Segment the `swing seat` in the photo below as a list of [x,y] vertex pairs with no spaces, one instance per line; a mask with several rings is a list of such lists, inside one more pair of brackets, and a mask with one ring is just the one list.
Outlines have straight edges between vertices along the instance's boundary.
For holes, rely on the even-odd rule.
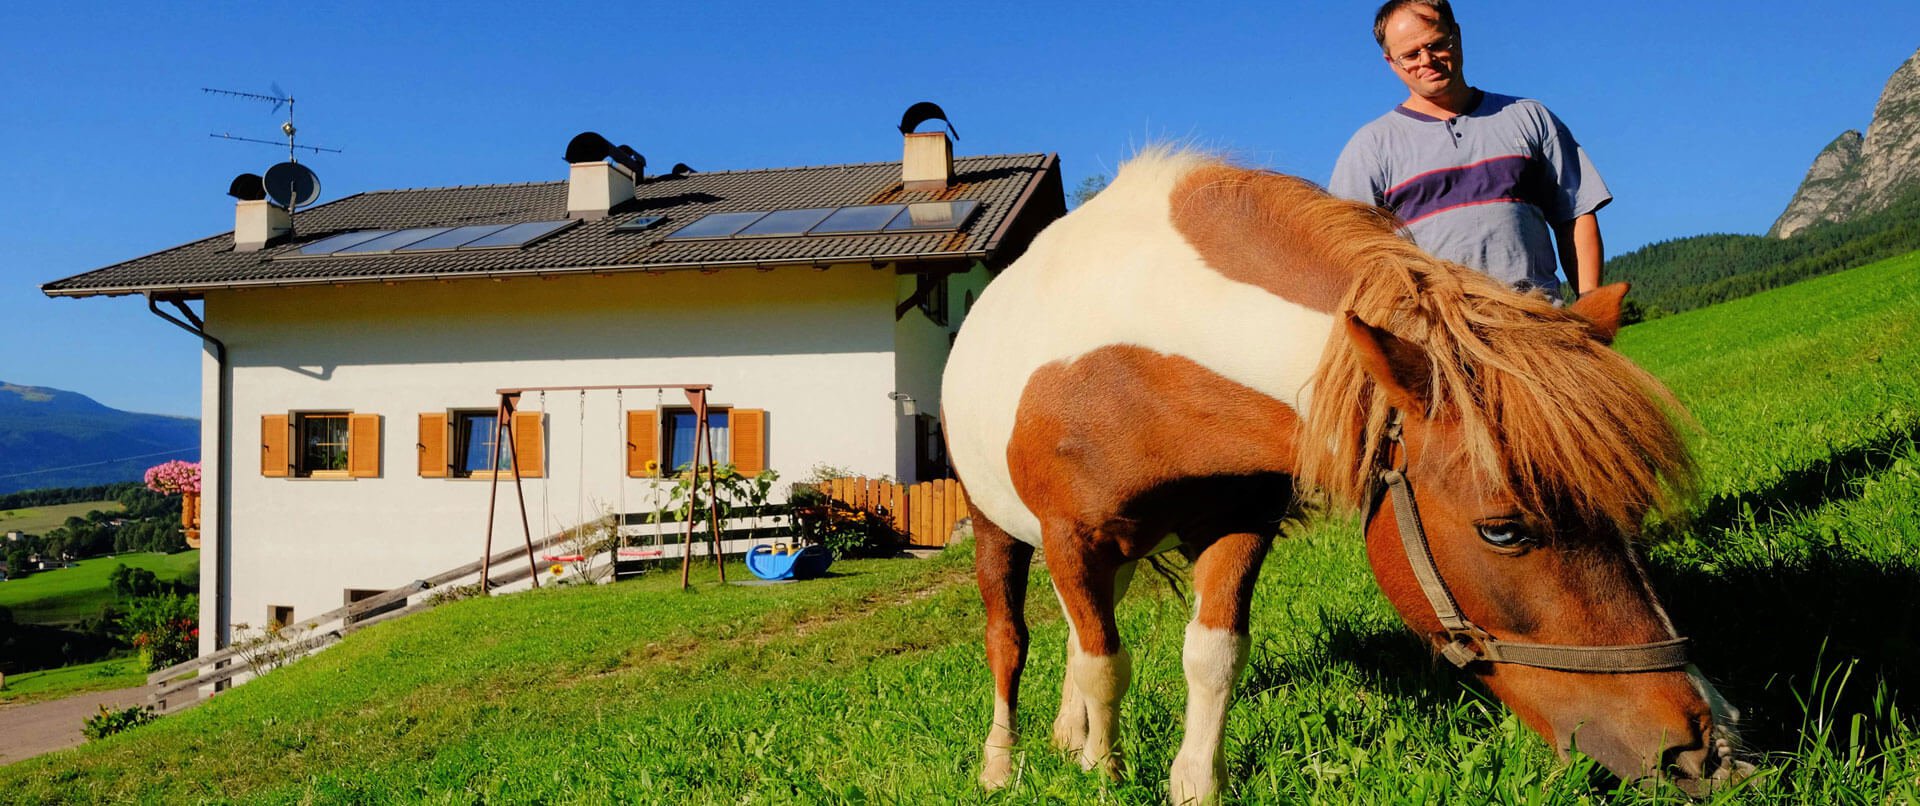
[[771,545],[759,544],[751,548],[745,558],[748,569],[759,579],[769,580],[811,579],[823,575],[831,565],[833,557],[831,552],[820,546],[806,546],[790,553],[777,553]]

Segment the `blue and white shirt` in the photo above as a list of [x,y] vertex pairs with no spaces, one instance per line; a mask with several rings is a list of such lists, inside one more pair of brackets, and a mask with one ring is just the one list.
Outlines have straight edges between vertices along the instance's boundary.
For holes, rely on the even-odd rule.
[[1361,128],[1350,140],[1337,161],[1329,186],[1333,195],[1383,206],[1401,218],[1415,243],[1436,256],[1482,270],[1504,282],[1521,287],[1532,285],[1553,294],[1560,284],[1551,226],[1600,209],[1612,200],[1608,188],[1568,129],[1538,101],[1476,91],[1477,103],[1465,113],[1445,121],[1400,106]]

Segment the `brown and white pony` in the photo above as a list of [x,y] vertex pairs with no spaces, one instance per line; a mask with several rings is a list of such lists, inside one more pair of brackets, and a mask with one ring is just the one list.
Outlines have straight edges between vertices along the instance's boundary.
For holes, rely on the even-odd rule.
[[[1221,789],[1223,725],[1235,679],[1247,659],[1249,599],[1270,538],[1300,507],[1297,489],[1352,507],[1369,503],[1384,470],[1405,470],[1434,569],[1476,634],[1444,629],[1403,545],[1394,499],[1381,502],[1364,527],[1376,580],[1409,625],[1442,647],[1500,642],[1609,647],[1676,643],[1629,542],[1648,510],[1669,501],[1691,476],[1676,404],[1659,383],[1610,348],[1624,286],[1606,287],[1564,310],[1418,250],[1381,211],[1332,198],[1301,179],[1231,166],[1203,155],[1158,148],[1131,160],[1106,190],[1048,229],[979,297],[955,343],[944,378],[943,407],[952,460],[970,494],[995,700],[980,779],[989,788],[1008,782],[1017,735],[1017,693],[1028,644],[1023,608],[1029,562],[1040,547],[1070,627],[1067,669],[1053,740],[1087,767],[1117,774],[1117,711],[1131,674],[1113,615],[1139,560],[1176,547],[1192,558],[1195,611],[1182,650],[1189,691],[1184,739],[1169,775],[1174,802],[1209,800]],[[1691,666],[1632,672],[1571,671],[1456,658],[1561,752],[1574,745],[1628,779],[1656,776],[1698,785],[1730,775],[1729,710]],[[1401,411],[1403,439],[1388,424]]]

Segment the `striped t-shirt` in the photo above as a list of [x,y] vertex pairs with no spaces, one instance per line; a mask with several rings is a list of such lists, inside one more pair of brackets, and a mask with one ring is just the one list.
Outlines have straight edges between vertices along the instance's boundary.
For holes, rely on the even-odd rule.
[[1337,161],[1328,189],[1335,195],[1388,208],[1403,221],[1415,242],[1435,256],[1478,268],[1510,285],[1539,287],[1552,295],[1560,284],[1550,223],[1563,223],[1607,205],[1612,199],[1603,181],[1567,128],[1538,101],[1476,91],[1477,103],[1466,113],[1445,121],[1400,106],[1366,125],[1352,137]]

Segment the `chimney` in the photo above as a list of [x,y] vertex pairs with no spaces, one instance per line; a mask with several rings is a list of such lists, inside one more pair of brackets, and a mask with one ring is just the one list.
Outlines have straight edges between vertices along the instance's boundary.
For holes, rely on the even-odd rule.
[[953,176],[951,143],[945,131],[934,131],[925,133],[909,133],[905,135],[902,181],[903,189],[909,191],[940,190],[950,186]]
[[[952,125],[938,105],[923,101],[910,106],[903,116],[899,129],[904,137],[903,167],[902,172],[903,189],[907,191],[939,190],[948,187],[953,180],[952,145],[947,133],[954,131]],[[947,124],[948,131],[914,132],[914,128],[928,120],[939,120]]]
[[615,146],[597,133],[584,131],[569,142],[564,156],[570,165],[568,196],[568,217],[591,220],[605,217],[613,207],[635,198],[635,185],[644,181],[645,158],[626,145]]
[[259,251],[274,239],[288,234],[292,228],[292,218],[286,210],[265,199],[243,200],[236,205],[234,237],[234,251],[239,252]]
[[591,220],[605,217],[614,206],[634,198],[635,192],[634,178],[618,167],[605,161],[571,163],[568,192],[568,217]]

